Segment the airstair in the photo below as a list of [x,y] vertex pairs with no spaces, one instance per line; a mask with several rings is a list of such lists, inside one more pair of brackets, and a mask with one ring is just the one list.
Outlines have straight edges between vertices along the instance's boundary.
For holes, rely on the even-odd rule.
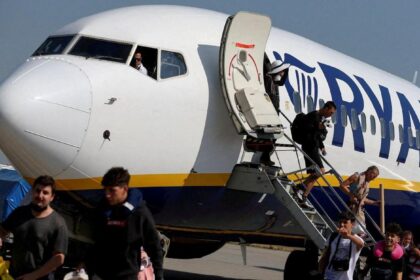
[[[274,195],[285,207],[307,235],[315,244],[319,248],[323,248],[328,236],[337,229],[334,219],[341,212],[350,210],[344,201],[326,178],[326,174],[331,174],[339,183],[343,180],[336,170],[323,158],[324,162],[331,169],[325,174],[321,174],[321,170],[295,142],[288,135],[264,85],[264,65],[265,47],[271,28],[271,20],[266,16],[245,12],[240,12],[228,18],[222,36],[219,57],[219,70],[222,92],[229,114],[238,133],[245,136],[244,140],[251,138],[258,141],[282,142],[276,145],[275,153],[280,166],[268,166],[261,164],[259,160],[241,160],[240,164],[235,165],[227,184],[227,188],[244,191],[269,194]],[[310,208],[301,206],[295,195],[297,186],[304,179],[307,168],[302,168],[299,160],[303,157],[310,160],[314,164],[310,168],[315,170],[319,176],[318,185],[326,200],[332,205],[333,213],[313,195],[313,191],[309,194]],[[286,171],[282,166],[282,161],[289,161],[293,158],[297,158],[299,170]],[[375,241],[362,222],[356,219],[365,234],[365,244],[372,245]],[[294,156],[290,156],[287,152],[292,152]],[[290,121],[283,115],[290,125]]]
[[[307,168],[303,168],[287,172],[281,166],[268,166],[261,164],[245,161],[235,165],[227,184],[227,188],[237,190],[260,193],[270,194],[275,196],[289,212],[305,233],[315,244],[320,249],[324,247],[326,240],[336,229],[336,222],[330,217],[335,217],[340,213],[344,211],[351,211],[343,199],[327,179],[325,175],[330,174],[339,182],[343,181],[341,177],[335,169],[323,158],[324,161],[331,169],[322,175],[320,169],[314,162],[310,169],[315,169],[320,177],[317,182],[319,188],[324,196],[324,201],[332,205],[333,211],[328,211],[318,200],[311,192],[309,195],[309,207],[303,206],[299,201],[296,195],[297,185],[306,178],[304,174]],[[302,155],[310,159],[292,139],[285,132],[284,137],[291,144],[278,144],[275,153],[279,160],[284,159],[290,160],[291,156],[286,156],[287,151]],[[355,216],[356,222],[363,231],[365,243],[368,247],[374,245],[376,242],[372,234],[367,230],[366,225]],[[379,228],[366,211],[366,215],[380,233]]]

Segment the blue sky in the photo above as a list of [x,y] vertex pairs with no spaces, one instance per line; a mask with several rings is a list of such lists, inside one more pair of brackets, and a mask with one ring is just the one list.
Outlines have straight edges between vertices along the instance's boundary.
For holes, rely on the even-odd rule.
[[[393,1],[389,0],[358,0],[348,1],[326,0],[294,0],[290,1],[272,0],[261,0],[257,1],[245,0],[211,0],[176,0],[172,1],[150,0],[121,0],[117,1],[105,0],[35,0],[0,0],[0,82],[4,79],[26,59],[45,39],[50,33],[79,18],[102,11],[125,6],[152,4],[167,4],[191,6],[205,8],[231,14],[244,10],[265,14],[271,17],[273,26],[289,31],[310,39],[368,63],[403,78],[411,81],[415,70],[420,70],[420,29],[420,1],[416,0]],[[4,161],[0,154],[0,162]]]
[[73,0],[69,1],[59,0],[38,0],[34,1],[12,0],[0,0],[0,7],[0,82],[33,52],[49,34],[64,25],[81,17],[117,7],[146,4],[172,4],[192,6],[210,9],[232,14],[240,10],[251,11],[269,15],[272,19],[273,26],[295,33],[330,47],[406,79],[411,80],[415,70],[420,69],[420,38],[419,33],[420,21],[419,17],[420,7],[420,1],[414,0],[395,1],[385,0],[355,0],[351,1],[323,0],[264,1],[236,0],[227,1],[215,0],[211,1],[205,0],[179,0],[169,1],[121,0],[117,1],[103,0]]

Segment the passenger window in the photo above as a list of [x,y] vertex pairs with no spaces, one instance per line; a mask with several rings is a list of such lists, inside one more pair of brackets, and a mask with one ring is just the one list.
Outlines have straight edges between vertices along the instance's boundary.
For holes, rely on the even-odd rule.
[[409,147],[413,147],[414,141],[411,127],[409,127],[407,128],[408,138],[408,143]]
[[381,134],[381,138],[384,139],[386,138],[386,135],[385,122],[383,118],[380,118],[380,124]]
[[85,37],[81,37],[69,53],[69,54],[78,56],[82,56],[86,58],[92,58],[122,63],[126,63],[130,52],[132,48],[132,44],[122,43],[107,40]]
[[325,104],[325,101],[323,99],[319,99],[319,108],[323,108]]
[[[156,48],[151,48],[142,46],[138,46],[135,51],[130,63],[130,65],[141,73],[149,76],[156,80],[157,78],[157,61],[158,55],[157,57],[158,52]],[[141,58],[140,60],[137,58]]]
[[399,128],[399,140],[402,145],[404,142],[404,130],[402,125],[400,123]]
[[345,105],[341,105],[341,123],[343,127],[346,127],[347,125],[347,111]]
[[293,101],[295,113],[297,114],[302,112],[301,99],[299,94],[300,93],[295,91],[293,95]]
[[371,115],[370,118],[371,131],[372,135],[375,135],[376,133],[376,123],[375,119],[373,115]]
[[355,109],[353,107],[351,110],[351,126],[353,130],[356,130],[358,127],[358,122],[357,113]]
[[62,54],[65,48],[67,47],[70,42],[74,37],[74,35],[68,35],[64,36],[56,36],[47,38],[43,43],[32,55],[33,56],[49,55],[58,54]]
[[183,75],[187,73],[187,69],[183,56],[179,53],[168,51],[162,50],[161,53],[161,62],[160,77],[163,79]]
[[390,138],[393,142],[395,139],[395,132],[394,125],[392,121],[389,122],[389,128]]
[[420,130],[416,130],[416,145],[417,149],[420,149]]
[[363,132],[366,132],[367,128],[366,116],[365,113],[362,112],[360,115],[361,121],[361,127]]
[[311,96],[307,96],[307,103],[308,113],[313,111],[315,110],[314,107],[314,102],[312,97]]

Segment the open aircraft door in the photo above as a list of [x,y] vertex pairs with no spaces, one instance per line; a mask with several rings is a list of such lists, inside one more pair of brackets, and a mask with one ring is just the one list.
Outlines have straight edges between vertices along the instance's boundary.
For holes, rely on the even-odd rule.
[[222,89],[227,107],[230,115],[239,134],[246,134],[256,138],[269,139],[279,138],[282,132],[282,128],[278,114],[269,96],[266,92],[264,85],[264,80],[263,67],[266,44],[271,28],[271,22],[270,18],[265,16],[246,12],[240,12],[235,15],[228,18],[224,30],[221,42],[219,57],[219,71]]

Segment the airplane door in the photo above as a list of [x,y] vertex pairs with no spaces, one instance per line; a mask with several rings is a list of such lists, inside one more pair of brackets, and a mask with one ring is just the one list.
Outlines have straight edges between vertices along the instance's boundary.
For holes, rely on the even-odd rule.
[[223,94],[230,115],[239,134],[246,134],[258,138],[269,139],[280,138],[282,129],[279,117],[264,86],[263,66],[266,43],[271,29],[271,21],[269,17],[261,15],[245,12],[240,12],[235,15],[228,18],[226,22],[222,37],[219,56],[219,72]]

